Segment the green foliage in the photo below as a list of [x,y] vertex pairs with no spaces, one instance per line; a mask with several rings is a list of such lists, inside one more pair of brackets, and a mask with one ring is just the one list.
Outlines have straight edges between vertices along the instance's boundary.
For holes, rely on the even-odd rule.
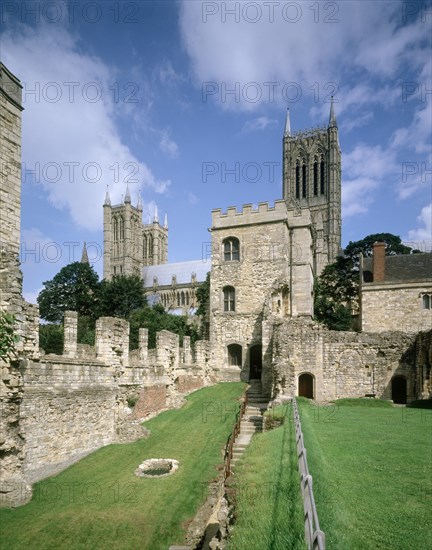
[[197,289],[196,294],[197,300],[199,305],[197,309],[196,314],[201,316],[205,316],[208,312],[210,297],[210,272],[208,272],[206,276],[205,282]]
[[156,348],[156,332],[163,330],[168,330],[177,334],[180,336],[180,345],[182,345],[184,336],[190,336],[193,344],[198,338],[198,333],[195,326],[189,324],[187,316],[183,316],[173,315],[166,312],[161,304],[157,304],[152,307],[146,307],[132,312],[129,318],[130,326],[130,349],[138,349],[138,332],[139,328],[147,328],[149,332],[149,348]]
[[136,395],[131,396],[127,397],[127,401],[129,408],[133,409],[138,400],[139,397]]
[[111,281],[103,280],[100,285],[99,308],[99,316],[106,316],[119,317],[127,319],[131,312],[144,307],[147,302],[145,297],[142,279],[136,275],[130,276],[114,276]]
[[93,317],[87,316],[78,316],[77,337],[77,342],[81,344],[85,344],[93,346],[95,345],[95,327],[96,321]]
[[1,311],[0,312],[0,359],[5,360],[9,360],[13,359],[17,357],[16,350],[16,344],[19,340],[19,336],[15,332],[15,317],[11,314]]
[[78,262],[74,262],[61,269],[57,275],[56,274],[52,280],[43,282],[45,288],[40,293],[37,299],[39,306],[41,318],[54,323],[63,322],[63,313],[67,310],[77,311],[79,315],[94,317],[97,311],[99,284],[98,275],[89,264]]
[[39,324],[39,344],[42,349],[48,354],[52,353],[59,355],[63,353],[64,335],[63,326],[60,324]]
[[336,407],[342,406],[353,407],[364,406],[362,407],[394,408],[393,402],[389,400],[369,398],[343,398],[335,400]]
[[411,253],[411,248],[402,244],[400,237],[389,233],[371,234],[360,241],[349,242],[344,252],[344,256],[339,256],[334,263],[327,265],[316,282],[314,292],[314,304],[315,318],[333,330],[348,330],[352,329],[351,305],[355,308],[358,301],[359,285],[359,256],[361,252],[366,257],[372,256],[373,244],[378,241],[386,242],[386,255],[403,254]]

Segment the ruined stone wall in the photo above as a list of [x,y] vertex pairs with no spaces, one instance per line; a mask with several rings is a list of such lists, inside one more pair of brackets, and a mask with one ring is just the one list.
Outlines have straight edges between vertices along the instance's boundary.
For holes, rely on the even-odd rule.
[[[304,373],[311,373],[314,378],[314,397],[319,401],[327,401],[347,397],[364,397],[368,395],[388,399],[392,398],[391,380],[395,376],[404,376],[407,381],[407,395],[408,401],[420,398],[421,390],[419,384],[415,382],[419,369],[414,360],[412,351],[415,339],[414,335],[392,332],[379,334],[330,331],[313,322],[307,323],[292,320],[288,322],[268,320],[273,326],[271,342],[272,370],[266,373],[266,380],[277,394],[299,394],[299,376]],[[423,365],[425,372],[427,368],[425,361]]]
[[432,284],[420,283],[392,285],[390,289],[388,284],[374,284],[370,286],[364,284],[362,288],[361,305],[362,331],[371,332],[396,331],[415,333],[432,329],[432,309],[424,309],[422,298],[425,293],[432,295]]

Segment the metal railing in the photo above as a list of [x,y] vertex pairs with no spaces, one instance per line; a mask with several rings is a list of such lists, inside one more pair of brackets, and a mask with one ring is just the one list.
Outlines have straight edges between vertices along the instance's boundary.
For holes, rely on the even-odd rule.
[[240,432],[241,426],[241,422],[245,412],[247,405],[248,400],[247,389],[243,396],[242,402],[239,410],[236,416],[236,422],[232,432],[228,438],[225,450],[225,454],[224,458],[225,462],[224,479],[225,480],[232,474],[231,467],[231,462],[233,454],[233,447],[236,439]]
[[305,531],[305,537],[308,549],[312,549],[325,550],[325,536],[324,532],[320,530],[318,517],[313,492],[313,480],[308,470],[306,449],[304,445],[303,437],[300,418],[297,403],[294,395],[292,399],[298,461],[298,465],[300,476],[300,483],[303,500]]

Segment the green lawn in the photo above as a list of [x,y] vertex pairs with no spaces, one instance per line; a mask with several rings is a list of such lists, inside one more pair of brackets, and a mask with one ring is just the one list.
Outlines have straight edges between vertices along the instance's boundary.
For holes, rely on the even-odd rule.
[[[1,547],[10,549],[133,549],[166,550],[170,544],[181,543],[184,537],[184,529],[207,495],[206,484],[217,476],[216,466],[222,463],[222,449],[235,422],[235,413],[238,408],[237,398],[243,393],[245,385],[241,383],[226,383],[200,390],[190,395],[182,409],[164,412],[145,424],[152,432],[149,438],[125,445],[110,445],[90,455],[58,475],[36,484],[32,501],[24,507],[0,511]],[[137,478],[133,472],[141,462],[148,458],[170,458],[180,460],[179,470],[171,476],[159,479]]]
[[309,469],[314,479],[314,490],[320,525],[326,536],[326,547],[332,550],[406,549],[421,550],[432,547],[432,411],[385,406],[382,402],[368,402],[364,400],[346,400],[329,407],[314,405],[300,398],[299,404]]
[[289,419],[292,414],[291,405],[277,408],[273,414],[275,419],[286,418],[283,425],[270,431],[255,435],[235,469],[233,485],[230,489],[236,500],[236,522],[228,548],[231,550],[302,550],[306,548],[304,541],[303,506],[301,500],[293,424]]

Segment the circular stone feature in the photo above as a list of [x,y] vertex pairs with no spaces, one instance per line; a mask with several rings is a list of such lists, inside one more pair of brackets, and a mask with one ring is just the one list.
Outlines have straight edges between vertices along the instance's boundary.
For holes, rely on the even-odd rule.
[[178,469],[179,463],[176,459],[148,459],[138,466],[134,473],[140,477],[165,477],[174,473]]

